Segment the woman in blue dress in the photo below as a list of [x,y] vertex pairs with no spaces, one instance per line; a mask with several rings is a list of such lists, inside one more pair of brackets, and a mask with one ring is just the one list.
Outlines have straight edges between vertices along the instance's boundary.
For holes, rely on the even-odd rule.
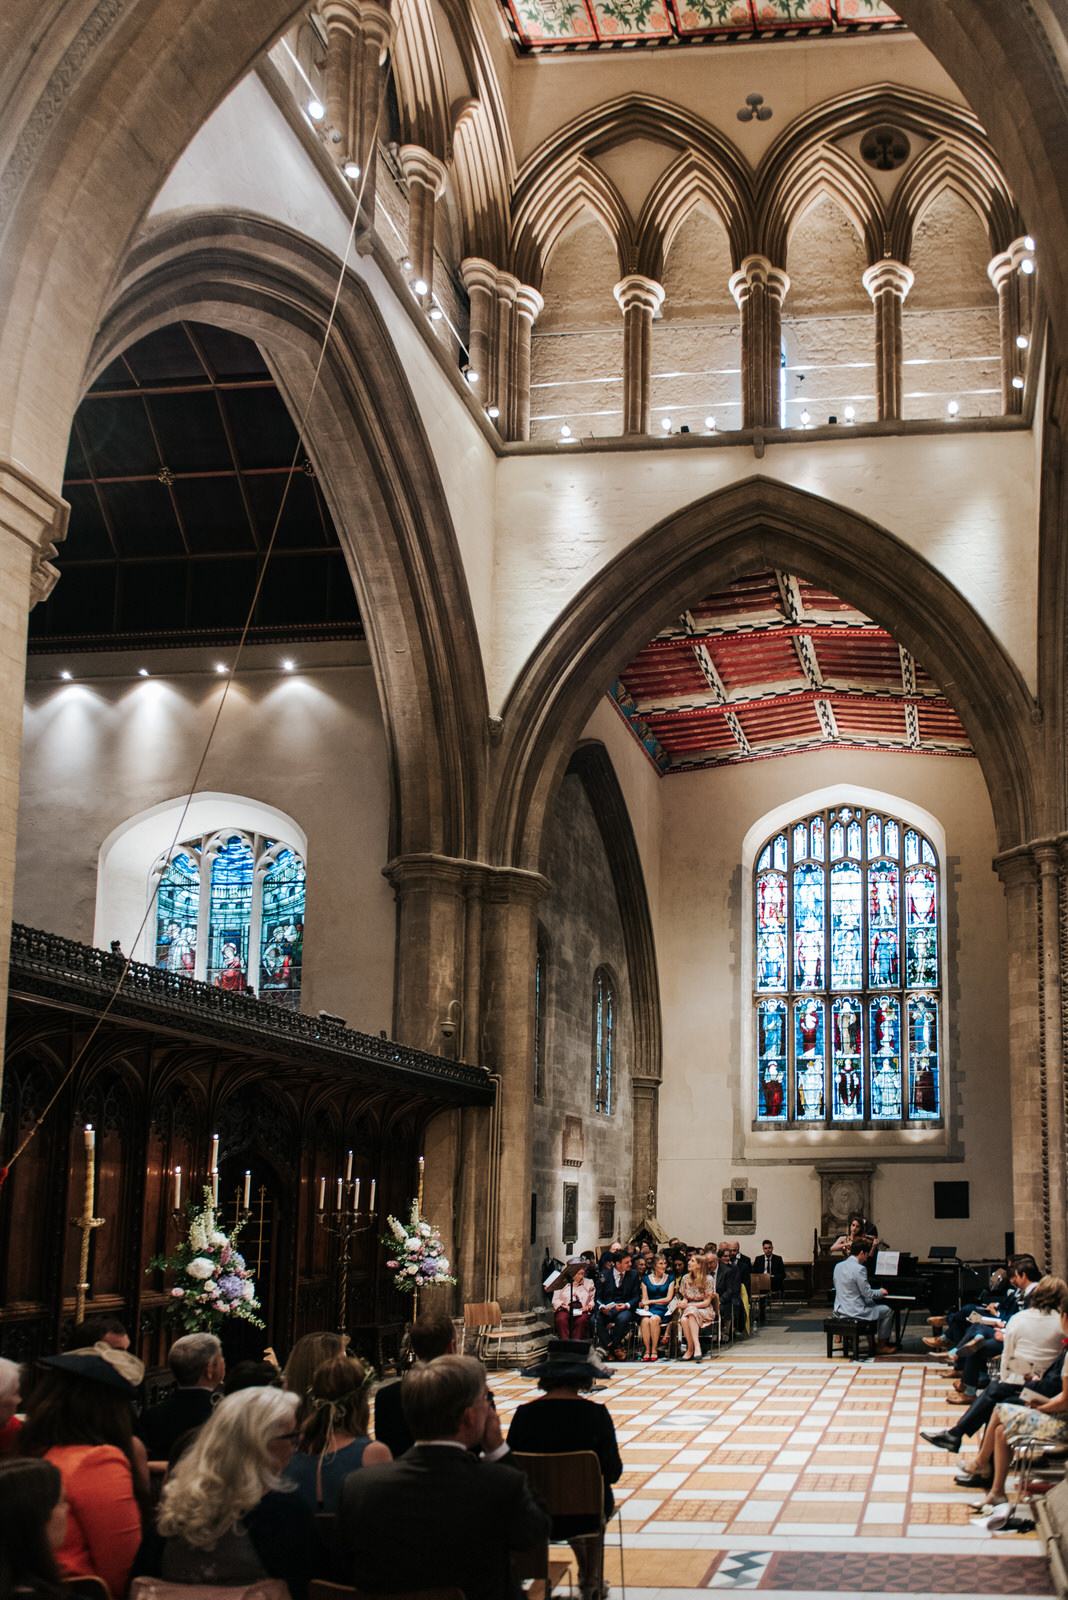
[[642,1289],[641,1310],[651,1314],[639,1316],[642,1340],[645,1350],[642,1362],[655,1362],[658,1358],[658,1349],[665,1330],[668,1308],[675,1294],[675,1281],[668,1271],[666,1257],[659,1253],[654,1261],[652,1270],[642,1277]]
[[355,1358],[340,1354],[326,1361],[315,1370],[308,1395],[310,1411],[298,1449],[286,1467],[282,1477],[295,1484],[299,1495],[313,1511],[335,1512],[344,1478],[363,1465],[393,1460],[389,1447],[369,1438],[370,1388],[375,1373]]

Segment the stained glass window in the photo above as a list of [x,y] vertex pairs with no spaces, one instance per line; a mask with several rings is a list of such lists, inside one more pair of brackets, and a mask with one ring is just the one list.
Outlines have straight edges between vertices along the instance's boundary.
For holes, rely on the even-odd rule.
[[248,993],[298,1010],[300,1005],[305,907],[305,865],[299,854],[286,843],[236,829],[226,829],[183,842],[170,858],[157,860],[152,875],[152,897],[155,903],[155,965],[231,993]]
[[754,911],[756,1080],[757,1120],[762,1123],[900,1125],[936,1121],[942,1116],[941,1058],[940,869],[934,846],[919,831],[881,813],[846,807],[830,807],[792,823],[758,851]]
[[613,1106],[614,995],[610,977],[604,969],[598,969],[594,979],[593,1008],[593,1095],[595,1112],[611,1115]]

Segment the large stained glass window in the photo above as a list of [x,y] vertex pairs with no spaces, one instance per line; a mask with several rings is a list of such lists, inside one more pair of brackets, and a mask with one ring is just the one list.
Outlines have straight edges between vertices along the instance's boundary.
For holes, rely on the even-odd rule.
[[298,1010],[300,1003],[305,903],[305,865],[298,853],[285,843],[231,827],[185,842],[156,862],[152,875],[152,896],[155,903],[155,962],[158,967],[233,993],[248,993]]
[[917,830],[886,814],[851,806],[834,806],[795,821],[772,837],[758,855],[755,879],[755,1033],[757,1057],[756,1114],[758,1123],[831,1126],[909,1124],[938,1121],[942,1116],[941,1036],[940,873],[934,846]]
[[614,993],[611,979],[606,970],[602,968],[595,972],[593,990],[593,1103],[596,1112],[611,1115],[613,1108]]

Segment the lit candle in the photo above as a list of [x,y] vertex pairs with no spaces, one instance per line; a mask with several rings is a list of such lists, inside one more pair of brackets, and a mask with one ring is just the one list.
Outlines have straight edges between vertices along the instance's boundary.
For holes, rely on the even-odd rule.
[[85,1218],[90,1218],[94,1215],[95,1192],[95,1134],[92,1125],[86,1125],[84,1134],[86,1155],[86,1164],[84,1214]]
[[174,1183],[174,1190],[173,1205],[175,1210],[180,1209],[181,1199],[181,1176],[182,1170],[180,1166],[175,1166],[173,1177]]
[[340,1211],[342,1207],[342,1193],[343,1181],[339,1176],[337,1182],[337,1210]]
[[218,1202],[218,1169],[212,1171],[212,1200],[213,1206],[217,1206]]
[[95,1132],[92,1124],[86,1124],[84,1131],[84,1135],[85,1151],[92,1153],[95,1149]]
[[370,1202],[370,1211],[374,1214],[375,1208],[376,1180],[372,1178]]
[[250,1190],[251,1174],[249,1170],[246,1170],[245,1175],[244,1186],[243,1207],[246,1211],[250,1209]]
[[217,1133],[212,1137],[212,1150],[210,1166],[210,1170],[214,1173],[218,1165],[219,1137]]
[[352,1181],[353,1151],[349,1149],[347,1156],[347,1160],[346,1181]]
[[424,1158],[421,1154],[418,1160],[419,1169],[422,1176],[424,1167]]
[[321,1176],[320,1182],[319,1201],[318,1208],[322,1212],[325,1208],[325,1187],[326,1183],[325,1176]]
[[358,1212],[359,1204],[360,1181],[357,1177],[355,1184],[353,1204],[353,1213]]

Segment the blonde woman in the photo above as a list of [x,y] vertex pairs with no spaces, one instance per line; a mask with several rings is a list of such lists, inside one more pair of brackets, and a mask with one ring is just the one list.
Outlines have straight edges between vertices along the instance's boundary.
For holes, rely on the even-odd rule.
[[679,1286],[679,1296],[682,1303],[680,1326],[686,1345],[686,1353],[680,1359],[701,1362],[700,1329],[715,1321],[719,1317],[720,1299],[708,1282],[707,1265],[703,1255],[695,1253],[689,1257],[688,1269]]
[[311,1416],[310,1391],[314,1374],[324,1362],[346,1352],[349,1341],[348,1335],[334,1332],[317,1332],[303,1335],[294,1346],[285,1365],[283,1377],[284,1387],[298,1397],[297,1425],[303,1427]]
[[176,1584],[239,1586],[267,1577],[286,1582],[293,1600],[306,1600],[309,1579],[319,1576],[314,1514],[283,1477],[298,1438],[296,1395],[271,1388],[241,1390],[221,1401],[174,1468],[165,1485],[155,1531],[144,1538],[134,1565],[134,1575],[154,1576]]
[[311,1414],[298,1447],[283,1474],[286,1481],[295,1484],[298,1493],[312,1511],[335,1512],[345,1477],[362,1466],[392,1461],[392,1453],[384,1443],[372,1441],[369,1436],[370,1404],[369,1396],[375,1373],[354,1357],[339,1355],[321,1365],[313,1377],[310,1392]]

